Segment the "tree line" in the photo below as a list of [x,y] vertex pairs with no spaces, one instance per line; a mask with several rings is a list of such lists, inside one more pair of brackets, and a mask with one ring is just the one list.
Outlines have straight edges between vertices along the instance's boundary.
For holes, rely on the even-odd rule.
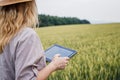
[[40,24],[39,25],[40,27],[49,26],[62,25],[75,24],[89,24],[91,23],[87,20],[81,20],[75,17],[63,17],[53,16],[41,14],[42,15],[38,15],[39,22]]

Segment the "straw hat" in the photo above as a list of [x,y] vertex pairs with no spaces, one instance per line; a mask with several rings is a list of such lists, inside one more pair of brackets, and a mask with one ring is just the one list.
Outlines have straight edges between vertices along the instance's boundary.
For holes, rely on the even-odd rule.
[[29,1],[33,1],[31,0],[0,0],[0,6],[4,6],[13,4],[25,2]]

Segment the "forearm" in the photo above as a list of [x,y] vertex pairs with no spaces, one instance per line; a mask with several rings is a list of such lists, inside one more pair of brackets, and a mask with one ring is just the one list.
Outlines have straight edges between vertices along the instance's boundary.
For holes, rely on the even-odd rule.
[[39,72],[37,78],[37,80],[46,80],[48,77],[53,71],[60,70],[64,69],[68,62],[69,58],[67,57],[59,57],[59,55],[55,55],[55,56],[52,61],[51,63],[50,63],[44,68],[40,71]]
[[39,72],[37,78],[37,80],[46,80],[51,73],[55,71],[55,68],[51,62],[50,64],[49,64],[44,68],[40,71]]

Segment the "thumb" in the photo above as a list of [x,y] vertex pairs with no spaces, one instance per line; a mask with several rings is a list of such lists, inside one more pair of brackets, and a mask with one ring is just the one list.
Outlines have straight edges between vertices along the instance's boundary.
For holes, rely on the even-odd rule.
[[60,54],[55,54],[52,60],[56,60],[55,59],[60,57]]
[[57,58],[55,57],[60,57],[60,54],[54,54],[56,55],[53,57]]

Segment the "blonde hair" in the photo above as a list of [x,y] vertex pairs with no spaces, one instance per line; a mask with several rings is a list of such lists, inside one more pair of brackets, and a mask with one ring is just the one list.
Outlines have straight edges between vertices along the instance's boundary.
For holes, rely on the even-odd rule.
[[38,15],[36,5],[35,0],[31,0],[33,1],[21,3],[5,6],[1,7],[0,10],[0,53],[4,51],[3,50],[5,46],[6,45],[10,42],[11,38],[12,38],[17,34],[19,30],[25,27],[36,27],[36,25],[38,22]]

